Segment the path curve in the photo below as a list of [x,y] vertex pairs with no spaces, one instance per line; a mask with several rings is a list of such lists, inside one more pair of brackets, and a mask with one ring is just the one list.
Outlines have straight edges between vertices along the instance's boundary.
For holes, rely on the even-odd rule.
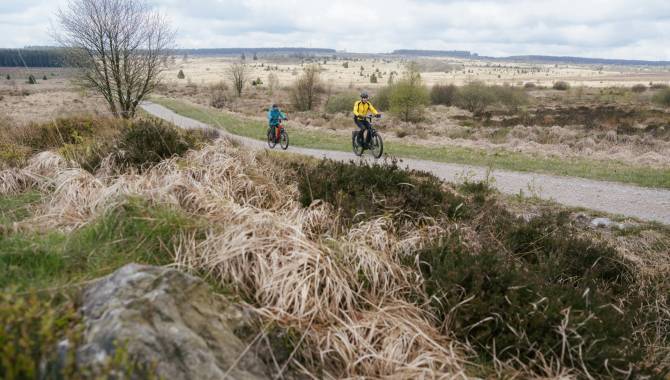
[[[580,178],[501,170],[495,170],[489,174],[494,180],[493,185],[503,193],[514,195],[519,193],[536,195],[543,199],[551,200],[568,206],[579,207],[646,220],[670,224],[670,190],[647,188],[611,182],[590,180]],[[442,179],[451,182],[460,182],[467,178],[472,179],[485,179],[488,170],[481,167],[402,158],[402,165],[414,169],[431,172]],[[141,106],[144,110],[153,115],[186,129],[206,129],[212,127],[206,124],[177,114],[165,107],[147,101]],[[352,153],[296,147],[291,146],[287,151],[322,158],[327,158],[342,161],[349,161],[357,159]],[[268,149],[265,142],[235,135],[222,131],[254,149]]]

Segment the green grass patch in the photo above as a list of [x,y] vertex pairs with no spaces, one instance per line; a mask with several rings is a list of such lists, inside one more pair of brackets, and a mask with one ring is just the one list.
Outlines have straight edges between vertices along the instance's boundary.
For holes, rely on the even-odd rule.
[[[394,156],[487,167],[498,169],[549,174],[628,183],[646,187],[670,188],[670,169],[663,169],[635,166],[619,161],[600,161],[579,158],[571,159],[549,158],[501,150],[485,150],[460,147],[429,147],[412,144],[394,142],[385,144],[386,153]],[[262,140],[265,138],[266,125],[263,121],[250,120],[228,113],[222,112],[172,99],[156,98],[152,100],[166,107],[181,115],[224,129],[236,135]],[[343,151],[351,151],[350,139],[324,131],[319,132],[290,129],[291,145],[321,149]]]
[[41,199],[41,195],[37,192],[28,192],[14,196],[8,196],[0,197],[0,225],[6,225],[23,220],[31,215],[30,207]]
[[172,262],[171,241],[180,231],[191,231],[198,228],[198,220],[184,214],[169,207],[150,207],[140,200],[132,199],[125,204],[83,228],[68,234],[59,232],[37,233],[0,234],[0,288],[13,287],[21,289],[51,287],[56,287],[93,279],[110,273],[124,265],[133,262],[152,265],[164,265]]

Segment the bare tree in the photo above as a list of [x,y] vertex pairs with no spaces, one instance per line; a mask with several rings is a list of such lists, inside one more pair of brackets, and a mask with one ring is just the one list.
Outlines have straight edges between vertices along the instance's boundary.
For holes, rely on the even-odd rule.
[[278,86],[279,85],[279,81],[277,75],[271,72],[268,76],[268,88],[270,95],[272,95],[274,91]]
[[296,109],[303,111],[312,110],[318,101],[318,97],[322,90],[320,79],[320,67],[316,64],[311,64],[306,67],[302,75],[296,82],[292,90],[293,103]]
[[162,73],[166,67],[164,63],[174,44],[175,32],[161,14],[151,9],[145,0],[69,0],[66,6],[58,11],[58,23],[60,28],[56,33],[56,38],[67,50],[70,63],[81,70],[82,84],[99,92],[106,100],[112,113],[117,117],[130,118],[134,117],[137,107],[143,99],[154,90],[160,82]]
[[248,74],[247,65],[243,63],[234,63],[227,70],[231,80],[233,87],[236,92],[238,97],[240,97],[244,88],[244,86],[248,79]]

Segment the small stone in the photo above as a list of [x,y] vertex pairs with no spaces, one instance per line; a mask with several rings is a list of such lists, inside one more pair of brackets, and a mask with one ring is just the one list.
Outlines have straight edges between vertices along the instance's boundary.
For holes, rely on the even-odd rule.
[[607,218],[596,218],[591,221],[591,225],[594,227],[601,228],[608,228],[612,226],[613,225],[613,221],[611,219]]

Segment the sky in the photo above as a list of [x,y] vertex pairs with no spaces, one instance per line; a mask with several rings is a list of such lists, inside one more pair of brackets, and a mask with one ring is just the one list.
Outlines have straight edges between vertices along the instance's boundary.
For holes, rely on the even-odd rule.
[[[349,1],[324,0],[242,1],[216,0],[147,0],[167,16],[177,31],[177,45],[182,48],[277,47],[317,47],[365,53],[382,53],[400,49],[467,50],[489,56],[499,56],[532,54],[627,59],[670,60],[670,0],[442,0],[377,0]],[[0,0],[0,47],[21,47],[29,45],[55,45],[50,31],[56,26],[55,12],[69,0]]]

